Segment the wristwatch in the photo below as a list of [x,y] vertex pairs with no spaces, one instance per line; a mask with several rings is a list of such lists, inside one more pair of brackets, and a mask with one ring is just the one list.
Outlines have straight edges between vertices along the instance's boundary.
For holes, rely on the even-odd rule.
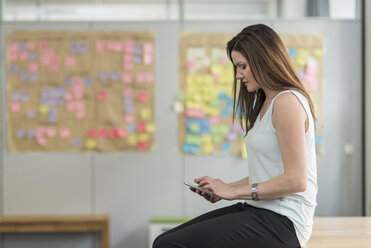
[[252,186],[251,190],[252,198],[254,201],[259,201],[257,189],[258,185],[257,183],[253,183]]

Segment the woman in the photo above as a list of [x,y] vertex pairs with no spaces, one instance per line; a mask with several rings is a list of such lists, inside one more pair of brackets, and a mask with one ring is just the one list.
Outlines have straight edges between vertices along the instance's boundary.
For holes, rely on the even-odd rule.
[[[213,203],[222,199],[229,200],[241,199],[245,202],[212,211],[200,216],[161,235],[155,241],[153,247],[158,248],[180,247],[185,248],[226,248],[251,247],[255,248],[302,247],[310,238],[316,201],[317,187],[316,170],[314,112],[313,105],[309,95],[300,80],[291,63],[285,47],[277,34],[270,27],[261,24],[246,27],[227,44],[227,53],[234,66],[235,75],[234,90],[234,110],[238,109],[240,122],[246,128],[249,176],[238,181],[228,184],[219,179],[214,179],[206,176],[193,180],[203,189],[209,191],[218,197],[212,197],[198,190],[194,191]],[[238,114],[234,111],[233,116]]]

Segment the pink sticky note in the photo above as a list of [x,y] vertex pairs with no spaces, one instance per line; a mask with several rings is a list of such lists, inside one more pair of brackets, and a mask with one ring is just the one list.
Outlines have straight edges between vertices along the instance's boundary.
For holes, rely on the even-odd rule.
[[108,41],[106,44],[106,46],[107,50],[112,51],[114,50],[114,42],[112,41]]
[[72,99],[72,94],[70,92],[66,92],[64,95],[65,102],[66,101],[71,101]]
[[132,78],[130,73],[128,72],[123,72],[122,75],[122,82],[124,83],[128,83],[132,82]]
[[86,114],[87,113],[83,110],[78,110],[80,111],[76,111],[75,114],[76,119],[81,119],[85,118]]
[[152,64],[152,55],[150,54],[144,54],[143,57],[143,63],[146,64]]
[[131,61],[125,61],[123,66],[124,70],[132,70],[134,67],[134,63]]
[[125,117],[125,122],[128,123],[133,123],[134,121],[134,115],[130,114],[126,114]]
[[45,136],[47,132],[47,129],[45,127],[39,126],[37,127],[36,128],[36,137],[43,136]]
[[189,69],[191,69],[195,66],[195,62],[192,60],[188,60],[186,63],[186,67]]
[[124,48],[126,53],[131,53],[131,55],[134,51],[134,40],[133,40],[129,39],[131,40],[126,40],[124,43]]
[[20,61],[26,61],[28,58],[28,52],[26,51],[20,51],[19,56]]
[[85,111],[85,102],[82,100],[78,100],[80,101],[75,101],[75,110],[78,111]]
[[29,72],[38,72],[39,67],[38,69],[38,63],[34,62],[30,62],[28,66],[29,70]]
[[48,137],[55,137],[57,132],[55,127],[48,127],[46,131]]
[[41,50],[46,49],[48,45],[46,41],[40,41],[39,43],[39,47]]
[[146,128],[146,123],[144,122],[141,122],[137,123],[137,124],[136,128],[137,132],[145,132]]
[[17,53],[15,52],[10,52],[8,57],[9,61],[13,62],[16,61],[17,61],[18,57]]
[[148,148],[148,144],[147,141],[139,141],[137,145],[137,149],[140,150],[146,150]]
[[18,48],[19,46],[17,42],[13,42],[9,44],[9,51],[12,52],[17,52],[18,50]]
[[213,124],[218,124],[220,121],[220,117],[217,115],[212,115],[214,116],[210,116],[210,123]]
[[118,128],[117,131],[118,137],[125,138],[127,135],[127,130],[124,128]]
[[[21,106],[20,102],[14,102],[16,101],[12,102],[11,101],[10,107],[12,112],[19,112],[21,110]],[[22,99],[21,100],[22,102]],[[28,99],[27,100],[28,102]]]
[[88,132],[87,136],[90,138],[96,138],[97,136],[97,131],[94,129],[90,129]]
[[49,65],[49,69],[51,73],[52,72],[55,73],[59,71],[59,67],[58,64],[52,63]]
[[75,99],[82,99],[83,97],[83,82],[81,78],[80,77],[76,77],[73,79],[72,88],[73,86],[72,93]]
[[106,100],[107,96],[107,92],[103,90],[100,90],[97,94],[97,99],[101,101],[102,101]]
[[133,90],[134,89],[130,88],[127,87],[123,89],[123,96],[128,97],[132,96],[133,94]]
[[95,47],[97,52],[103,52],[105,48],[105,44],[104,41],[97,41]]
[[107,136],[107,129],[105,128],[100,128],[98,134],[100,138],[106,138]]
[[46,137],[44,136],[39,136],[41,137],[36,137],[37,143],[40,145],[46,145],[47,141]]
[[117,129],[114,128],[108,131],[108,137],[112,139],[113,138],[117,138],[118,137],[118,133]]
[[145,82],[146,78],[146,77],[145,73],[140,72],[136,74],[136,82],[140,83]]
[[32,51],[36,49],[36,43],[34,42],[27,42],[26,44],[27,50]]
[[143,49],[144,53],[149,54],[151,54],[153,50],[153,46],[152,43],[146,43],[143,45]]
[[227,65],[228,61],[229,60],[225,57],[220,57],[218,61],[221,65]]
[[186,111],[186,116],[192,118],[201,118],[205,116],[204,112],[202,110],[189,108]]
[[21,110],[21,106],[19,102],[11,102],[10,108],[12,112],[19,112]]
[[66,67],[74,67],[75,65],[75,58],[71,56],[67,56],[65,59],[65,63]]
[[138,100],[141,102],[146,102],[148,99],[148,93],[143,91],[141,92],[139,92],[138,95]]
[[75,102],[71,101],[67,101],[69,102],[66,102],[66,107],[67,111],[71,111],[70,112],[75,110]]
[[62,138],[66,138],[70,137],[70,130],[67,128],[60,128],[59,133],[60,137]]
[[114,42],[113,43],[113,51],[118,52],[122,52],[123,48],[123,44],[120,42],[116,42],[118,41]]
[[154,76],[152,72],[147,72],[145,75],[145,81],[149,83],[153,83],[154,79]]
[[44,54],[43,56],[42,54],[41,60],[41,64],[46,66],[47,65],[49,64],[51,59],[49,55]]

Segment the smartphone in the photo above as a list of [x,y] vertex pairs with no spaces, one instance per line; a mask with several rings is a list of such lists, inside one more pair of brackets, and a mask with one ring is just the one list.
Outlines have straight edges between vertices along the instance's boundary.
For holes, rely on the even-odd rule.
[[208,195],[213,197],[217,197],[219,198],[218,196],[206,190],[201,188],[194,184],[191,184],[187,182],[184,182],[185,185],[198,190],[205,193],[205,194],[209,194]]

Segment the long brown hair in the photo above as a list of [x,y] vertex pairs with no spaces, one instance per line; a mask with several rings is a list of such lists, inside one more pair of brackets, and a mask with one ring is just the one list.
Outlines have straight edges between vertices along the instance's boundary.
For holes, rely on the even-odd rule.
[[[315,120],[315,115],[313,103],[308,92],[302,83],[292,64],[284,44],[276,32],[269,27],[263,24],[256,24],[245,28],[228,42],[226,48],[229,59],[233,62],[231,54],[233,50],[241,53],[246,59],[253,75],[257,83],[273,91],[281,91],[291,89],[295,89],[303,94],[307,99],[309,103],[313,119]],[[234,97],[233,108],[233,122],[238,113],[241,126],[245,129],[245,136],[253,126],[266,98],[264,91],[260,89],[256,92],[248,92],[246,87],[241,83],[239,88],[236,77],[236,65],[234,65],[234,84],[233,93]]]

